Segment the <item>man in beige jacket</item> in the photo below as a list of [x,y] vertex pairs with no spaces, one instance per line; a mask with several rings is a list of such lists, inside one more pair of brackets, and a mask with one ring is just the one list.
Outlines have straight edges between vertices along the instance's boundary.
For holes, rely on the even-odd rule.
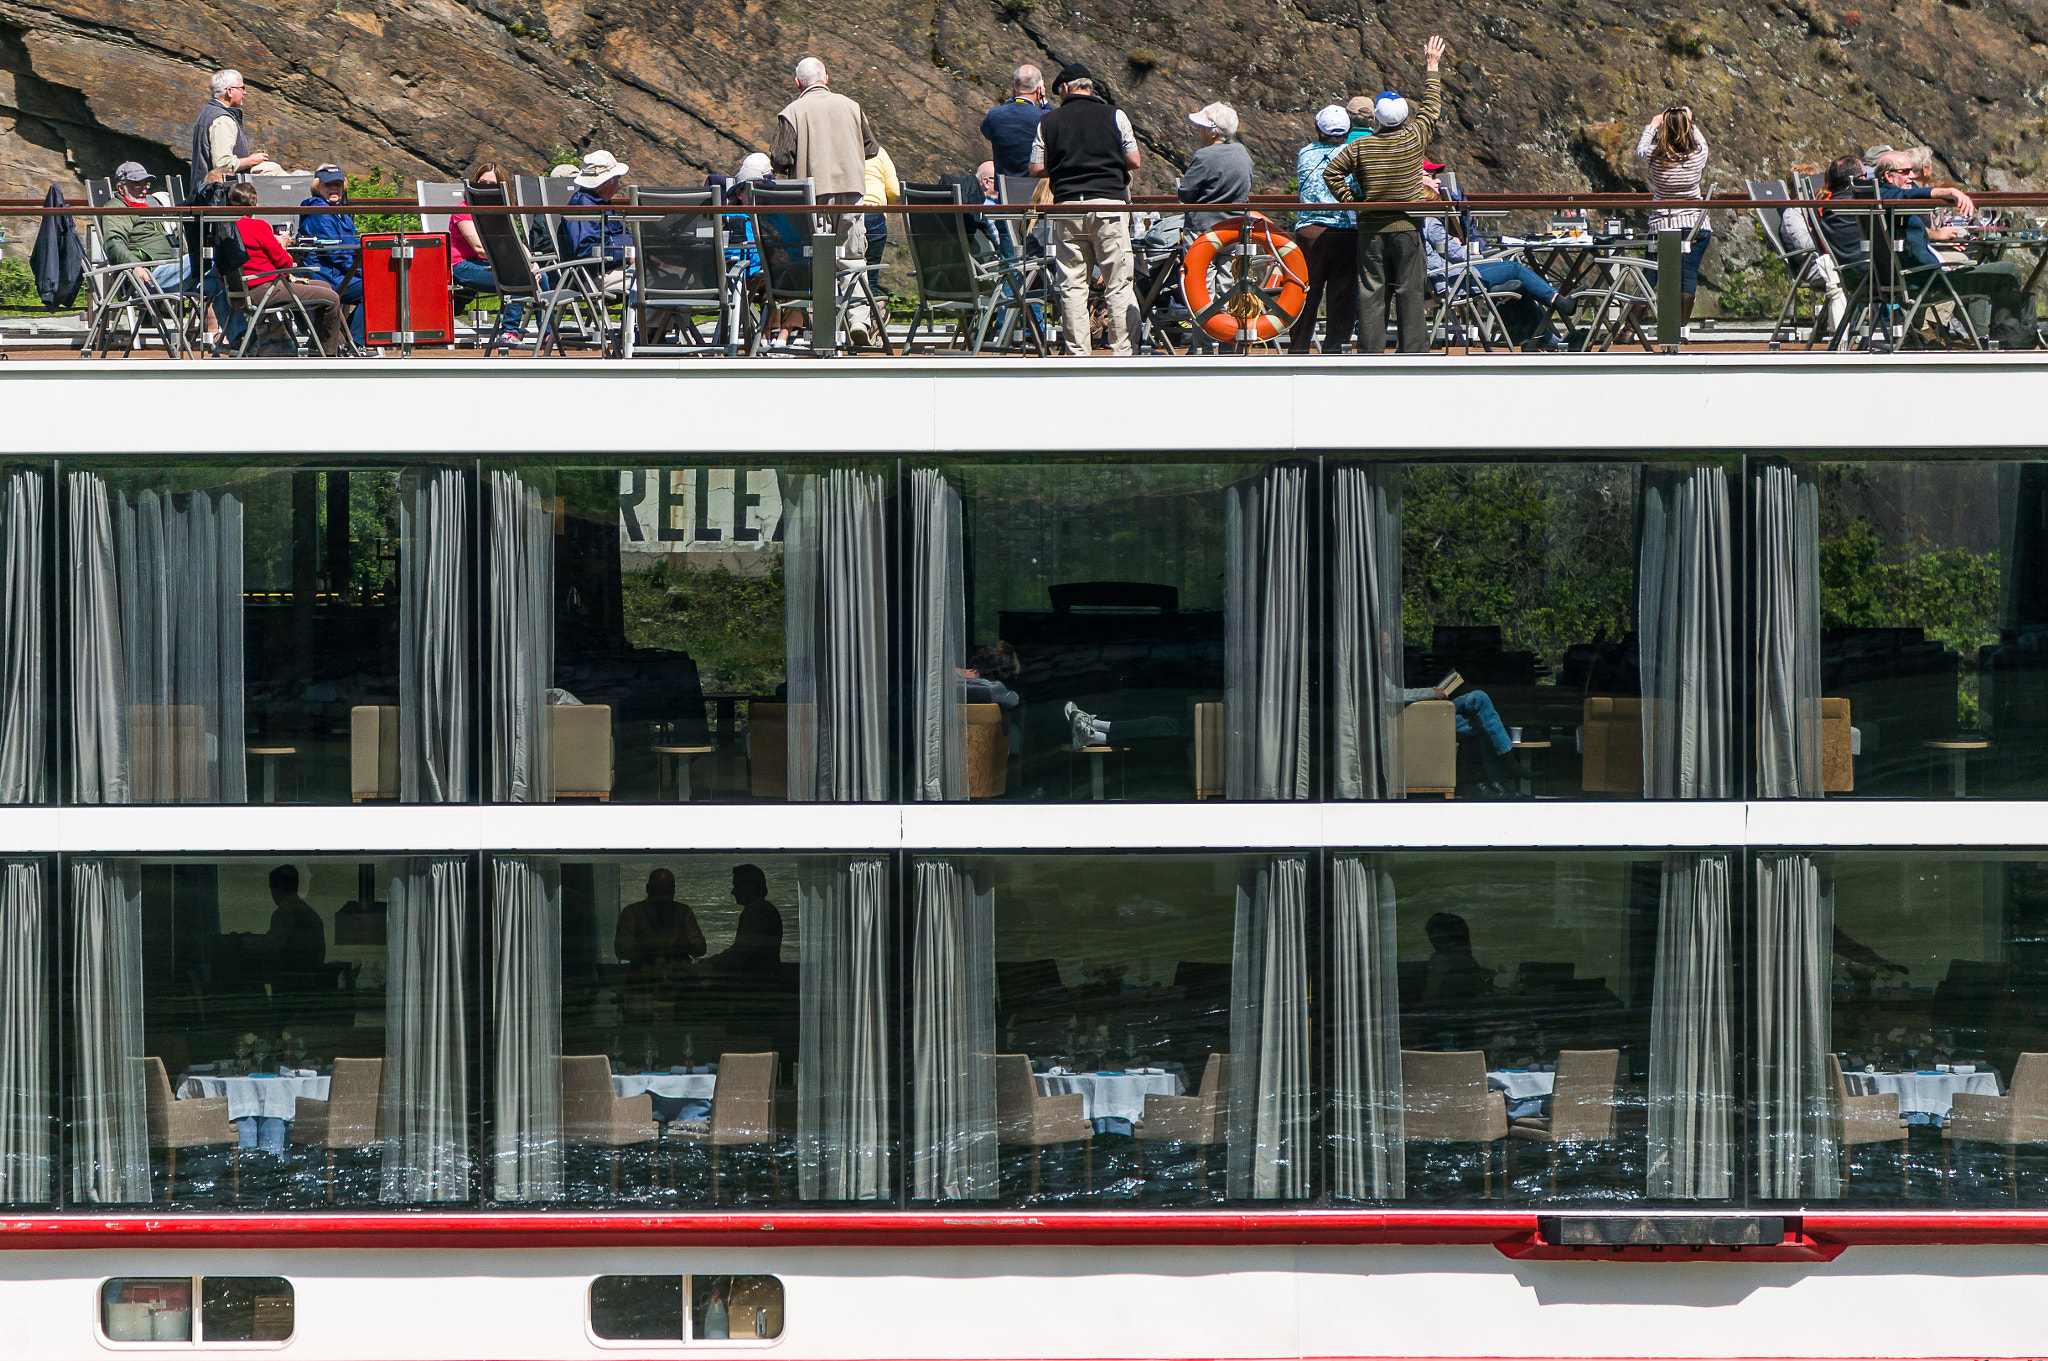
[[[866,162],[880,153],[880,146],[858,102],[829,90],[829,74],[820,59],[806,56],[794,69],[797,96],[780,113],[768,153],[778,179],[812,179],[818,204],[859,205],[866,186]],[[840,270],[849,270],[866,266],[863,214],[845,212],[832,221]],[[813,337],[816,344],[827,338]]]

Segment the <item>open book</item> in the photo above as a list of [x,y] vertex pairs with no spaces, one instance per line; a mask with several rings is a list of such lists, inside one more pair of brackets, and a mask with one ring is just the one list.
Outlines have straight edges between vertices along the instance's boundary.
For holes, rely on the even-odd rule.
[[1435,688],[1447,698],[1454,694],[1463,683],[1463,677],[1457,669],[1453,668],[1438,682]]

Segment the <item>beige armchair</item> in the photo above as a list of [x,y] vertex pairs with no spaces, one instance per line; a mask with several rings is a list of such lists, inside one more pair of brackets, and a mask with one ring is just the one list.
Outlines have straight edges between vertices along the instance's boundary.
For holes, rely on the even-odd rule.
[[395,706],[354,706],[350,711],[351,800],[358,803],[375,799],[397,799],[400,789],[399,764],[399,709]]
[[[1641,797],[1643,790],[1642,703],[1640,698],[1592,696],[1585,699],[1582,710],[1582,789],[1586,792],[1606,792]],[[1822,788],[1824,793],[1852,793],[1854,740],[1849,699],[1824,696],[1820,701],[1822,748]]]
[[213,798],[207,736],[206,710],[200,705],[131,705],[126,712],[131,796],[138,802],[205,802]]
[[1421,700],[1405,706],[1403,715],[1405,787],[1407,794],[1440,794],[1448,800],[1455,797],[1457,781],[1457,756],[1454,706],[1449,700]]
[[1225,790],[1225,705],[1218,701],[1205,701],[1194,704],[1194,739],[1193,753],[1195,796],[1198,800],[1223,797]]
[[[176,1099],[161,1057],[144,1057],[145,1110],[149,1147],[166,1151],[166,1200],[174,1200],[178,1149],[239,1144],[239,1133],[229,1119],[227,1097]],[[239,1194],[239,1151],[234,1162],[235,1194]]]
[[1133,1128],[1140,1177],[1146,1177],[1146,1144],[1151,1143],[1175,1143],[1199,1147],[1206,1158],[1209,1148],[1227,1142],[1230,1055],[1212,1052],[1208,1057],[1197,1095],[1146,1094],[1141,1118]]
[[720,1148],[739,1146],[767,1146],[775,1195],[780,1199],[781,1185],[774,1154],[776,1131],[774,1103],[779,1056],[776,1052],[720,1054],[710,1121],[678,1122],[670,1127],[669,1135],[682,1144],[709,1148],[713,1203],[720,1200]]
[[1508,1131],[1504,1094],[1488,1090],[1484,1052],[1401,1051],[1404,1140],[1408,1143],[1451,1143],[1480,1145],[1483,1163],[1483,1194],[1491,1198],[1494,1151],[1503,1150]]
[[1086,1099],[1079,1093],[1046,1096],[1038,1094],[1027,1055],[994,1055],[993,1059],[996,1081],[998,1146],[1029,1147],[1032,1152],[1030,1194],[1037,1195],[1041,1183],[1041,1150],[1047,1145],[1080,1143],[1084,1145],[1084,1186],[1092,1192],[1092,1125],[1086,1117]]
[[591,798],[608,803],[613,789],[615,769],[611,706],[607,705],[548,705],[555,794],[555,798]]
[[748,746],[751,795],[756,799],[787,800],[788,704],[779,702],[750,701],[748,708]]
[[1001,705],[992,702],[961,704],[968,789],[969,799],[998,797],[1006,792],[1009,751],[1009,728]]
[[1826,1060],[1830,1088],[1838,1122],[1838,1142],[1842,1152],[1842,1183],[1846,1195],[1851,1174],[1850,1147],[1875,1143],[1898,1142],[1902,1193],[1909,1188],[1910,1162],[1906,1156],[1907,1124],[1900,1114],[1897,1095],[1892,1093],[1851,1095],[1836,1054],[1828,1052]]
[[657,1140],[659,1132],[652,1118],[652,1095],[619,1098],[613,1086],[609,1058],[603,1055],[589,1056],[566,1056],[561,1060],[563,1133],[566,1145],[606,1149],[611,1192],[616,1196],[619,1189],[617,1149]]
[[327,1200],[335,1200],[335,1151],[375,1147],[381,1136],[382,1058],[335,1058],[332,1069],[327,1100],[297,1097],[289,1142],[325,1151]]
[[1615,1139],[1619,1050],[1592,1051],[1562,1051],[1558,1054],[1550,1116],[1516,1119],[1507,1131],[1510,1138],[1544,1143],[1548,1148],[1551,1191],[1557,1190],[1557,1147],[1587,1143],[1612,1143]]
[[1952,1150],[1955,1142],[1972,1141],[2005,1146],[2009,1188],[2016,1199],[2018,1192],[2016,1154],[2018,1144],[2048,1142],[2048,1053],[2022,1053],[2017,1060],[2011,1085],[2005,1096],[1959,1093],[1953,1097],[1949,1123],[1944,1130],[1944,1195],[1952,1172]]

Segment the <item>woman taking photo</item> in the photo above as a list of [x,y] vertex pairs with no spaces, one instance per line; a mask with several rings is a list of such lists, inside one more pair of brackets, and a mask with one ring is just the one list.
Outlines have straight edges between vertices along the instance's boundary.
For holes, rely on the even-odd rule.
[[[1702,178],[1709,150],[1688,106],[1673,106],[1656,115],[1643,130],[1636,152],[1648,167],[1653,199],[1703,201]],[[1661,208],[1652,211],[1648,224],[1653,235],[1664,230],[1691,234],[1681,259],[1681,327],[1687,325],[1693,312],[1700,265],[1712,241],[1711,227],[1704,208]]]

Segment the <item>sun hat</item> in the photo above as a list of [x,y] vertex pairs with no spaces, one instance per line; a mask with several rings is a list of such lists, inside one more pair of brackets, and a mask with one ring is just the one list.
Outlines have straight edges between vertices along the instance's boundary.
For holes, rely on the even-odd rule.
[[631,167],[620,162],[609,152],[604,150],[596,150],[588,153],[583,157],[579,173],[574,176],[574,184],[579,188],[591,189],[628,173]]

